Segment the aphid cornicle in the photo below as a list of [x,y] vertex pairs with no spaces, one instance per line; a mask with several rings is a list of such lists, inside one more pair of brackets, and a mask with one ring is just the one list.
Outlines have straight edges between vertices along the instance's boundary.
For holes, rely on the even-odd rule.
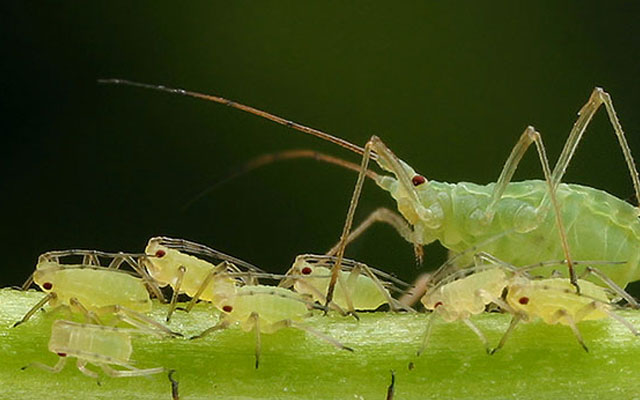
[[353,350],[334,339],[309,327],[300,321],[310,315],[310,309],[318,307],[297,293],[283,288],[263,285],[247,285],[239,288],[234,296],[227,299],[222,305],[223,314],[219,323],[191,339],[201,338],[218,330],[224,329],[237,322],[243,330],[247,332],[254,330],[256,335],[255,360],[255,367],[258,369],[261,351],[261,333],[272,333],[287,327],[299,329],[310,333],[340,349],[349,351]]
[[[640,204],[640,180],[629,148],[609,95],[600,88],[595,88],[588,101],[582,108],[553,171],[549,168],[540,134],[531,127],[525,129],[504,166],[503,170],[496,183],[481,185],[463,182],[456,184],[436,182],[419,174],[405,162],[399,159],[377,136],[372,136],[364,148],[323,132],[218,96],[116,79],[106,79],[99,82],[127,85],[162,91],[211,101],[254,114],[291,128],[332,142],[364,156],[337,254],[342,259],[355,208],[370,158],[393,176],[375,175],[375,182],[396,200],[400,212],[414,229],[401,231],[402,236],[415,245],[425,245],[437,240],[452,252],[460,252],[500,232],[516,228],[515,232],[479,249],[517,266],[532,264],[540,260],[567,259],[572,283],[577,287],[577,271],[572,267],[571,258],[585,259],[627,260],[627,267],[601,265],[602,271],[623,288],[627,283],[640,279],[640,224],[638,208],[601,190],[574,184],[561,184],[562,178],[589,122],[600,106],[604,105],[621,147],[633,182],[636,198]],[[538,151],[545,175],[545,181],[510,182],[521,158],[533,142]],[[340,264],[339,261],[334,269],[327,299],[331,299]],[[538,274],[550,275],[549,268],[532,271]],[[564,223],[567,234],[562,234]]]
[[[52,326],[50,340],[48,346],[49,350],[59,356],[59,360],[53,367],[40,363],[33,363],[23,369],[33,366],[55,373],[60,372],[64,367],[68,358],[73,357],[77,358],[77,368],[84,374],[95,379],[99,378],[98,373],[87,368],[87,364],[92,364],[102,369],[105,374],[112,377],[126,377],[145,376],[160,373],[166,371],[162,367],[139,369],[132,366],[130,358],[133,350],[130,336],[131,332],[145,333],[137,330],[90,324],[82,324],[64,320],[55,320]],[[111,365],[119,366],[126,369],[114,369]]]
[[[254,283],[250,273],[243,276],[242,272],[251,272],[262,275],[262,270],[246,262],[200,244],[181,239],[175,239],[164,237],[154,237],[149,240],[145,252],[148,256],[143,262],[148,272],[160,286],[170,285],[174,291],[167,316],[168,322],[176,306],[177,296],[181,293],[185,293],[192,298],[185,310],[189,311],[198,300],[202,300],[211,302],[220,309],[223,301],[234,295],[242,277],[246,283]],[[219,264],[215,265],[191,254],[195,254],[217,260]]]

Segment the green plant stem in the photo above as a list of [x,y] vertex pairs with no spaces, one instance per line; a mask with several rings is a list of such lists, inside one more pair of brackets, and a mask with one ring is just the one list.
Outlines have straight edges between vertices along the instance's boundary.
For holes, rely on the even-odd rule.
[[[135,335],[133,358],[139,368],[163,367],[176,370],[175,378],[179,381],[182,400],[239,398],[254,399],[384,399],[392,370],[396,372],[396,399],[614,399],[628,399],[640,396],[640,339],[615,320],[583,321],[578,325],[590,350],[586,352],[580,347],[568,327],[560,325],[550,326],[540,322],[520,324],[503,349],[492,356],[487,355],[478,338],[462,323],[436,322],[430,343],[422,356],[416,356],[427,319],[425,314],[395,314],[379,312],[361,314],[359,323],[352,318],[314,316],[305,322],[311,327],[333,337],[356,350],[352,353],[337,349],[307,333],[290,328],[262,336],[262,356],[259,370],[254,368],[254,335],[233,327],[197,340],[165,339],[144,335]],[[170,385],[166,374],[132,378],[101,378],[101,385],[79,372],[71,361],[60,374],[52,374],[37,368],[20,369],[33,361],[54,365],[58,356],[46,350],[51,324],[55,318],[70,318],[67,311],[39,312],[28,322],[15,328],[10,326],[44,295],[36,291],[22,292],[10,289],[0,289],[0,349],[3,357],[0,367],[0,399],[170,399]],[[191,313],[177,311],[169,327],[188,336],[199,333],[217,322],[217,312],[208,304],[198,304]],[[510,316],[493,313],[472,318],[493,345],[497,342],[509,324]],[[623,310],[618,313],[640,328],[640,312]],[[166,305],[154,304],[153,317],[160,321],[166,313]]]

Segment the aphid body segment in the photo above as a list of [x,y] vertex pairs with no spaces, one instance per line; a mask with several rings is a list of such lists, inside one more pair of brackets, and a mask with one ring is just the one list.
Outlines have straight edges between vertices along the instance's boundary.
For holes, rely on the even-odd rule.
[[438,313],[446,322],[468,319],[471,315],[477,315],[483,313],[487,305],[501,298],[503,292],[508,283],[507,275],[503,269],[493,266],[491,268],[476,272],[464,278],[440,285],[429,291],[422,297],[421,301],[427,310],[431,310]]
[[[343,259],[342,264],[343,268],[340,273],[332,301],[341,310],[347,310],[351,312],[358,310],[375,310],[384,304],[389,304],[393,310],[407,308],[391,297],[388,288],[394,286],[390,283],[382,280],[386,277],[392,278],[397,282],[404,285],[408,285],[380,271],[374,270],[362,263],[353,260]],[[293,265],[280,286],[289,286],[293,282],[294,291],[309,296],[315,301],[322,304],[326,303],[325,295],[329,286],[331,277],[331,270],[336,261],[336,257],[306,254],[297,256]],[[379,279],[378,274],[385,275]]]
[[223,273],[227,271],[227,264],[221,264],[217,266],[197,257],[163,245],[155,238],[150,240],[145,250],[149,256],[145,262],[146,269],[153,278],[157,281],[160,286],[165,286],[169,285],[177,291],[193,297],[200,291],[199,299],[211,302],[218,307],[222,301],[234,295],[238,283],[236,279]]
[[64,265],[49,261],[38,262],[34,276],[34,281],[45,293],[53,295],[49,301],[52,306],[69,305],[72,298],[76,300],[88,310],[97,310],[103,307],[117,305],[136,311],[145,313],[151,310],[151,301],[143,280],[123,271],[88,265]]
[[217,330],[224,329],[237,322],[244,331],[254,331],[256,335],[255,365],[258,369],[261,350],[261,333],[272,333],[284,328],[291,327],[308,332],[331,344],[340,349],[351,351],[353,350],[332,338],[309,327],[300,321],[311,315],[310,309],[318,307],[300,295],[285,288],[275,287],[264,285],[247,285],[238,288],[235,296],[223,302],[222,307],[223,314],[219,323],[191,339],[201,338]]
[[[53,367],[36,362],[31,365],[56,373],[61,371],[69,357],[77,357],[77,367],[84,374],[97,379],[97,373],[88,369],[86,364],[92,364],[99,367],[108,375],[114,377],[125,377],[149,375],[163,372],[164,368],[137,369],[131,365],[130,357],[133,350],[129,333],[133,330],[98,325],[83,324],[62,320],[57,320],[53,323],[48,348],[60,357],[58,363]],[[111,365],[123,367],[127,370],[113,369]]]

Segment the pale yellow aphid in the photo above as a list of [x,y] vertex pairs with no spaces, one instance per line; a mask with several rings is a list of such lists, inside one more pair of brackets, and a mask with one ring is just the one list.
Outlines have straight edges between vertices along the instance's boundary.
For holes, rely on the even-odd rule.
[[[77,368],[84,374],[95,379],[99,378],[98,373],[87,368],[87,364],[92,364],[102,369],[105,374],[112,377],[130,377],[151,375],[166,371],[162,367],[139,369],[132,366],[130,358],[133,350],[130,336],[130,332],[140,332],[137,330],[125,329],[100,325],[82,324],[64,320],[55,320],[52,326],[51,335],[48,346],[49,350],[59,356],[59,360],[53,367],[40,363],[33,363],[26,367],[33,366],[55,373],[60,372],[64,367],[68,358],[73,357],[77,359]],[[118,366],[126,369],[116,369],[111,366]]]
[[[53,307],[69,306],[72,310],[82,312],[90,321],[99,322],[98,315],[115,314],[119,318],[135,326],[145,326],[152,325],[166,332],[171,333],[167,328],[142,314],[151,310],[151,302],[147,288],[147,281],[137,277],[127,272],[94,264],[62,264],[59,260],[60,254],[69,255],[94,254],[94,251],[73,250],[69,252],[58,252],[46,253],[39,257],[39,261],[33,276],[33,280],[47,295],[34,306],[15,326],[27,321],[36,311],[49,302]],[[126,258],[122,254],[110,254],[115,258]],[[84,262],[91,262],[91,257],[85,257]]]
[[[340,311],[345,310],[351,313],[357,310],[375,310],[384,304],[389,304],[392,310],[409,309],[391,296],[388,289],[393,286],[389,281],[405,286],[409,285],[383,272],[370,268],[366,264],[343,258],[342,267],[334,294],[332,302]],[[307,254],[297,256],[293,265],[280,285],[286,287],[292,286],[296,292],[311,296],[315,302],[326,304],[326,294],[331,278],[331,271],[336,261],[336,257],[332,256]]]
[[[561,324],[569,326],[578,341],[584,349],[588,351],[577,325],[580,321],[612,318],[620,322],[635,335],[639,335],[637,329],[626,320],[612,311],[614,307],[611,302],[614,295],[625,298],[632,305],[637,307],[635,300],[620,288],[616,286],[610,286],[611,290],[582,279],[578,280],[581,290],[580,294],[576,293],[574,287],[564,278],[531,279],[521,276],[515,276],[509,284],[506,300],[514,316],[510,325],[499,344],[492,352],[496,351],[502,347],[519,321],[529,321],[539,318],[548,324]],[[588,266],[587,271],[601,277],[601,273]],[[605,277],[605,283],[610,284]]]
[[[182,292],[193,298],[185,310],[189,311],[198,300],[210,301],[221,310],[221,303],[235,294],[237,286],[242,283],[238,278],[243,271],[237,265],[243,266],[247,271],[262,273],[257,267],[236,258],[217,251],[206,246],[180,239],[174,239],[163,237],[155,237],[150,239],[145,251],[148,257],[143,261],[148,272],[160,286],[172,286],[173,294],[167,318],[168,322],[176,306],[177,296]],[[216,265],[188,253],[192,253],[223,261]]]
[[300,295],[284,288],[261,285],[247,285],[238,288],[235,296],[228,299],[222,306],[223,314],[219,323],[191,339],[200,338],[220,329],[224,329],[235,323],[239,324],[242,329],[247,332],[254,330],[256,334],[255,367],[258,368],[261,350],[261,333],[272,333],[286,327],[291,327],[308,332],[326,341],[340,349],[351,351],[353,350],[334,339],[319,332],[298,321],[310,316],[310,309],[318,307]]

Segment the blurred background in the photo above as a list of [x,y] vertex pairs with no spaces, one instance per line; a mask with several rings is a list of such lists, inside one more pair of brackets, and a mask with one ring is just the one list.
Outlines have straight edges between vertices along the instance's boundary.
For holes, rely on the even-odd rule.
[[[554,163],[578,112],[595,86],[603,86],[611,95],[635,156],[640,158],[640,31],[637,6],[628,1],[594,4],[545,2],[533,4],[501,2],[449,5],[444,2],[303,3],[295,1],[232,2],[78,2],[52,2],[12,2],[0,15],[3,51],[0,73],[3,144],[0,219],[1,286],[21,284],[34,267],[38,254],[51,249],[94,248],[112,251],[142,251],[149,236],[167,235],[201,242],[272,271],[285,271],[298,253],[327,251],[339,238],[356,176],[353,172],[308,160],[282,161],[252,172],[219,187],[195,201],[197,195],[237,167],[259,155],[290,149],[314,149],[356,162],[360,159],[347,151],[261,119],[211,103],[152,91],[96,84],[96,79],[116,77],[215,93],[331,133],[361,145],[373,134],[380,135],[395,153],[428,178],[443,181],[495,182],[510,150],[528,123],[543,134],[549,157]],[[624,161],[604,111],[598,112],[569,168],[566,181],[600,188],[625,199],[632,199],[633,189]],[[347,249],[347,255],[411,280],[418,274],[411,248],[389,227],[381,224]],[[390,197],[369,181],[365,186],[356,222],[380,206],[396,208]],[[535,151],[529,151],[516,175],[517,180],[543,177]],[[437,242],[426,248],[424,269],[435,268],[446,255]]]

